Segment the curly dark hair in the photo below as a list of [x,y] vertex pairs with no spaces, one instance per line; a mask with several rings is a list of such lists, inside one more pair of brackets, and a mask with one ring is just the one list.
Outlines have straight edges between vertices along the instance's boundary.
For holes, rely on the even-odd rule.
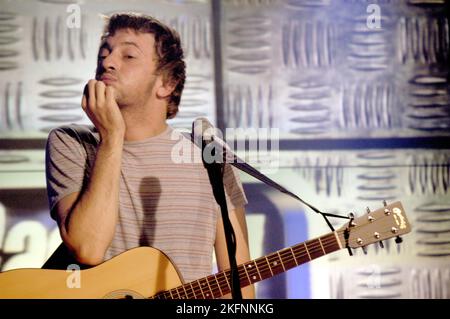
[[167,119],[174,118],[177,113],[186,77],[186,66],[184,60],[184,54],[181,45],[180,37],[177,31],[173,29],[151,16],[135,13],[117,13],[105,19],[107,19],[103,34],[101,39],[103,43],[108,36],[113,36],[116,31],[123,29],[131,29],[140,32],[153,34],[155,41],[155,51],[157,55],[157,65],[156,70],[157,74],[162,74],[164,82],[173,84],[175,88],[168,98]]

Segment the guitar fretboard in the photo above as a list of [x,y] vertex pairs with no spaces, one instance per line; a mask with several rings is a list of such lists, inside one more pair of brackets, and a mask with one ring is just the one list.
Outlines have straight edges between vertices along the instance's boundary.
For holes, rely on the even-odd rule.
[[[337,236],[338,232],[333,232],[315,239],[280,250],[271,254],[248,262],[238,266],[240,285],[242,287],[267,279],[312,260],[341,249]],[[161,299],[216,299],[231,292],[231,272],[230,269],[196,280],[175,288],[157,294],[152,298]]]

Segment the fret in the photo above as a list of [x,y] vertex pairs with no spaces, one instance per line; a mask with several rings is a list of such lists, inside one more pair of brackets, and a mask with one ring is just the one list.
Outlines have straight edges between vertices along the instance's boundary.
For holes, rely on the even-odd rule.
[[188,291],[187,289],[186,291],[187,285],[182,285],[185,295],[184,297],[186,297],[183,299],[190,299],[190,297]]
[[288,270],[297,266],[298,265],[296,261],[295,262],[295,257],[293,254],[291,249],[290,248],[286,248],[278,252],[282,260],[283,264],[285,270]]
[[[340,240],[342,239],[340,239],[337,231],[336,231],[334,232],[333,233],[334,237],[338,245],[338,248],[336,249],[342,249],[344,248],[342,244],[343,241],[345,241],[344,237],[342,241]],[[343,233],[342,236],[343,238]]]
[[203,297],[203,299],[206,299],[205,295],[203,291],[202,285],[201,285],[199,280],[197,280],[197,283],[199,287]]
[[295,262],[296,266],[299,266],[298,262],[297,262],[295,254],[293,249],[292,248],[291,246],[290,249],[290,250],[293,256],[293,258]]
[[222,291],[221,286],[218,280],[216,275],[212,276],[216,279],[215,280],[217,283],[220,293],[221,297],[222,296],[224,295]]
[[156,298],[161,300],[163,299],[167,299],[166,294],[166,292],[162,292],[164,293],[160,293],[154,296]]
[[[247,271],[248,275],[250,272],[251,276],[252,282],[249,283],[253,283],[258,281],[261,280],[261,277],[258,272],[256,268],[255,270],[252,264],[251,265],[252,261],[249,262],[243,265]],[[258,273],[259,279],[256,277],[256,273]]]
[[311,259],[315,259],[319,257],[323,256],[320,246],[317,240],[306,241],[306,245],[308,248],[309,255],[313,258]]
[[254,265],[255,269],[256,268],[258,275],[261,281],[262,279],[263,281],[263,276],[262,278],[260,271],[259,272],[259,268],[256,262],[256,261],[253,261]]
[[223,272],[223,274],[225,278],[227,285],[228,292],[231,291],[231,286],[228,280],[228,272]]
[[[180,297],[180,299],[186,299],[186,291],[184,290],[184,286],[179,286],[181,287],[177,287],[177,291]],[[182,289],[180,294],[179,288],[180,289]],[[183,295],[184,293],[184,297]]]
[[264,257],[268,265],[270,272],[273,278],[274,274],[273,271],[272,271],[270,263],[266,255],[265,257]]
[[278,250],[277,253],[280,260],[283,270],[286,271],[283,261],[283,260]]
[[262,257],[254,261],[255,267],[256,268],[261,279],[262,280],[269,278],[270,278],[274,275],[271,273],[270,266],[265,257]]
[[[227,276],[226,276],[225,272],[221,272],[216,275],[219,278],[220,286],[224,288],[225,289],[221,289],[223,295],[224,295],[231,291],[231,287],[228,282]],[[223,276],[223,279],[222,279],[218,276]]]
[[325,256],[326,252],[323,245],[320,237],[319,236],[318,241]]
[[[280,268],[281,261],[278,256],[275,253],[270,255],[269,254],[268,258],[272,272],[275,272],[275,274],[278,274],[282,272],[282,264]],[[275,257],[275,260],[271,260],[274,259]]]
[[175,299],[172,294],[172,289],[170,290],[169,291],[171,299]]
[[174,291],[174,299],[180,299],[181,298],[178,291],[178,287],[173,289]]
[[197,297],[194,289],[191,282],[189,284],[191,288],[191,290],[193,294],[194,299],[197,299]]
[[209,285],[209,280],[206,278],[205,280],[208,286],[210,293],[207,293],[206,296],[208,298],[210,298],[211,295],[211,300],[214,296],[213,291],[211,288],[210,283]]
[[306,243],[303,243],[303,244],[305,248],[305,250],[308,256],[309,260],[312,260],[311,256],[306,245]]
[[209,284],[211,288],[213,298],[217,298],[220,297],[221,292],[215,275],[209,275],[207,278]]
[[191,299],[190,293],[189,292],[189,288],[187,284],[183,284],[185,285],[182,285],[184,293],[184,297],[181,299]]
[[335,236],[335,232],[333,233],[332,233],[323,237],[322,237],[324,241],[328,242],[326,243],[324,248],[325,248],[326,253],[328,254],[335,251],[340,249],[339,241],[337,240]]
[[249,284],[253,283],[252,282],[250,276],[249,276],[245,266],[245,264],[243,268],[248,279]]

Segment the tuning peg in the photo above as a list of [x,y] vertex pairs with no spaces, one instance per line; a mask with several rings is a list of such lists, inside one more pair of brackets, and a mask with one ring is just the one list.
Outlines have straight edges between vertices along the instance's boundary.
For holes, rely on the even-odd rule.
[[349,224],[351,228],[352,227],[356,226],[356,225],[355,221],[354,223],[355,214],[352,212],[351,211],[348,215],[348,216],[350,220]]
[[369,214],[371,213],[371,211],[369,207],[366,207],[366,213]]
[[398,235],[395,239],[396,244],[397,243],[396,247],[397,245],[397,252],[399,255],[401,248],[400,242],[401,244],[403,240],[400,236],[399,237]]
[[385,208],[384,207],[384,212],[386,216],[389,216],[391,213],[388,207],[387,208],[387,203],[384,199],[383,201],[383,204]]
[[384,245],[382,241],[380,241],[379,244],[380,248],[384,248]]
[[350,256],[353,256],[353,253],[350,247],[347,247],[348,252]]
[[362,248],[364,254],[367,255],[367,247],[365,246],[360,247]]

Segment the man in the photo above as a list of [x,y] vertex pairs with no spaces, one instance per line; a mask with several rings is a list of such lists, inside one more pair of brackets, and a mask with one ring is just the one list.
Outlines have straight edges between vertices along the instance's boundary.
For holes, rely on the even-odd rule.
[[[212,270],[212,251],[214,246],[219,270],[229,268],[227,251],[220,212],[214,198],[206,169],[198,162],[178,164],[171,158],[172,150],[178,140],[173,139],[174,131],[165,121],[177,113],[185,78],[185,64],[178,34],[154,18],[135,14],[117,14],[109,18],[100,46],[95,80],[89,80],[82,98],[82,108],[95,126],[69,125],[52,130],[48,137],[46,162],[47,186],[51,215],[57,221],[63,241],[75,258],[82,264],[96,265],[129,249],[139,246],[152,246],[161,250],[171,258],[187,282],[209,275]],[[237,248],[236,258],[238,265],[250,259],[244,208],[246,199],[236,171],[227,163],[223,173],[230,218],[236,234]],[[253,286],[243,289],[243,298],[254,298]]]

